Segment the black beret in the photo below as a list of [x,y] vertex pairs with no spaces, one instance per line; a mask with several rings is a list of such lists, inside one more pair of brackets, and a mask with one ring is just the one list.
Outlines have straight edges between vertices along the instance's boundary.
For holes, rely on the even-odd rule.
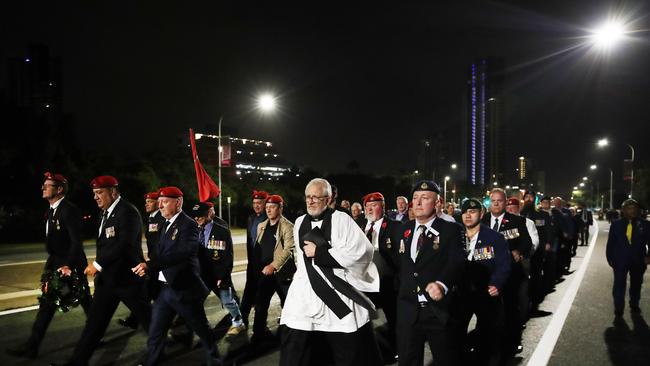
[[210,205],[204,202],[200,202],[193,205],[191,212],[192,210],[192,217],[204,217],[208,215],[208,212],[210,208]]
[[440,189],[438,185],[435,182],[427,180],[423,180],[418,182],[413,186],[413,188],[411,192],[412,193],[416,191],[430,191],[435,192],[439,194],[440,193]]
[[549,196],[543,196],[541,200],[539,201],[550,201],[551,199],[551,197]]
[[468,209],[481,209],[482,211],[483,206],[479,200],[474,198],[471,198],[464,201],[461,206],[461,213],[465,213]]
[[626,206],[633,205],[637,206],[638,209],[640,207],[639,203],[635,199],[629,198],[630,199],[626,199],[621,205],[621,208],[625,208]]

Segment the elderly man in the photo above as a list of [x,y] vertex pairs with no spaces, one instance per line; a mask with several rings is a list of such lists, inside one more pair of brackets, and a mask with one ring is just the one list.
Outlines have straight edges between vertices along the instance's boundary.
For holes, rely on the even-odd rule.
[[403,196],[398,196],[396,199],[396,206],[397,210],[389,213],[389,217],[393,220],[398,221],[404,223],[409,221],[408,212],[408,207],[409,207],[407,198]]
[[351,215],[354,220],[358,222],[363,219],[363,209],[360,203],[358,202],[354,202],[351,207]]
[[377,269],[372,260],[374,250],[372,245],[351,217],[328,206],[332,196],[331,186],[327,180],[316,178],[308,183],[305,190],[307,214],[297,218],[294,228],[294,238],[298,238],[296,247],[297,267],[281,316],[281,324],[287,327],[282,331],[280,365],[312,365],[311,352],[320,350],[320,342],[326,342],[329,346],[336,365],[374,365],[380,363],[376,349],[368,349],[368,340],[374,338],[370,318],[375,314],[374,304],[361,292],[376,292],[380,289]]
[[121,198],[117,179],[111,176],[100,176],[93,179],[91,183],[94,198],[102,212],[98,232],[96,257],[94,262],[86,267],[84,273],[94,277],[95,290],[92,304],[84,330],[74,350],[70,365],[86,365],[105,332],[114,313],[121,300],[134,314],[147,331],[151,317],[150,307],[145,297],[144,278],[134,274],[134,268],[144,261],[141,243],[142,234],[141,217],[135,206]]
[[650,242],[650,224],[645,220],[640,218],[639,205],[635,199],[626,199],[622,205],[623,218],[612,223],[610,227],[606,250],[607,261],[614,273],[614,282],[612,292],[616,317],[622,317],[625,305],[625,291],[629,272],[630,277],[629,302],[631,312],[640,313],[639,303],[644,273],[648,264],[650,264],[650,257],[648,249]]
[[206,356],[206,365],[221,365],[215,339],[206,317],[203,303],[209,291],[201,278],[197,254],[200,243],[199,228],[196,222],[182,211],[183,201],[183,192],[176,187],[170,186],[159,189],[159,207],[166,221],[162,228],[156,255],[149,266],[142,262],[132,270],[142,277],[147,271],[161,282],[161,291],[153,306],[152,321],[147,342],[147,355],[145,365],[149,366],[158,364],[163,353],[167,332],[173,318],[177,314],[184,319],[190,328],[200,337]]
[[506,212],[506,192],[500,188],[494,188],[490,194],[490,214],[483,216],[482,223],[503,235],[508,243],[512,259],[510,275],[503,291],[504,304],[506,315],[506,334],[503,353],[504,357],[510,357],[523,351],[523,347],[521,343],[522,327],[525,321],[524,317],[527,312],[523,307],[528,306],[522,304],[521,294],[523,294],[522,285],[527,285],[528,273],[528,268],[525,262],[532,250],[532,243],[526,223],[525,218]]
[[257,285],[257,292],[255,298],[255,316],[251,343],[258,343],[271,335],[270,331],[267,327],[268,310],[272,296],[277,292],[282,306],[284,304],[289,283],[295,271],[295,262],[292,254],[294,249],[294,238],[293,233],[294,225],[282,215],[284,204],[283,198],[278,195],[270,195],[266,201],[265,208],[268,219],[258,225],[257,236],[255,244],[255,265],[258,270]]
[[449,321],[452,290],[460,281],[464,263],[463,256],[463,239],[460,225],[438,218],[436,211],[440,189],[433,181],[420,181],[412,189],[412,200],[415,218],[402,226],[398,251],[400,259],[400,283],[397,307],[397,327],[399,364],[419,366],[423,365],[424,343],[428,342],[432,354],[437,365],[451,365],[457,363],[457,354],[453,349],[458,346],[452,339],[454,329]]
[[[48,255],[44,268],[45,271],[58,271],[64,276],[70,276],[73,270],[81,274],[87,265],[87,261],[82,244],[82,230],[81,211],[65,197],[68,190],[68,182],[64,175],[47,172],[44,176],[44,180],[41,187],[42,197],[49,203],[49,209],[46,214],[45,232],[45,245]],[[38,354],[38,349],[48,327],[56,311],[56,305],[44,302],[40,304],[30,337],[26,342],[15,348],[7,348],[7,353],[17,357],[36,358]],[[85,312],[89,311],[91,298],[86,276],[79,277],[84,285],[85,295],[80,302]],[[47,291],[46,287],[42,290]]]
[[358,224],[364,231],[368,239],[373,245],[375,252],[372,260],[377,266],[380,277],[380,291],[378,296],[370,296],[373,301],[382,308],[386,317],[388,333],[388,349],[384,350],[386,359],[390,360],[395,359],[397,353],[395,348],[396,342],[396,303],[398,282],[397,278],[398,270],[398,256],[399,230],[402,224],[389,218],[385,213],[385,205],[384,196],[379,192],[368,193],[363,198],[365,209],[365,219]]

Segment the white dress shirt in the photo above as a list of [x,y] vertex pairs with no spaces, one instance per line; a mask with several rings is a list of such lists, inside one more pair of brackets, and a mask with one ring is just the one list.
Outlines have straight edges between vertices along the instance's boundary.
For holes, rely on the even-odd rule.
[[[119,195],[118,197],[111,205],[107,210],[106,218],[106,222],[107,221],[114,209],[118,202],[119,202],[121,198]],[[101,237],[102,233],[102,232],[105,228],[104,227],[105,223],[103,219],[100,223],[100,225],[98,233],[98,237]],[[102,271],[102,267],[97,261],[93,261],[93,266],[100,272]]]
[[[173,217],[168,220],[167,221],[166,231],[160,234],[163,235],[166,233],[166,232],[172,225],[175,220],[179,215],[181,211],[180,211],[173,216]],[[167,282],[167,281],[163,274],[163,273],[162,269],[159,273],[158,280],[163,282]]]

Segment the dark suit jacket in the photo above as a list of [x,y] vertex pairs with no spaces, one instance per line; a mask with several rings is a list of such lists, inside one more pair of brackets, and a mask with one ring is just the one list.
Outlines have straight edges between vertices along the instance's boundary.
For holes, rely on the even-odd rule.
[[391,211],[390,213],[389,211],[388,217],[393,220],[401,223],[405,223],[409,221],[408,212],[408,211],[403,215],[401,220],[397,220],[397,211]]
[[627,227],[629,220],[624,218],[613,222],[610,227],[608,239],[606,247],[606,255],[609,265],[614,268],[628,268],[632,267],[641,268],[646,266],[644,260],[648,253],[648,247],[650,244],[650,224],[647,220],[636,219],[632,221],[632,244],[629,243],[626,235]]
[[[526,257],[530,256],[532,248],[532,241],[530,237],[526,225],[525,217],[517,216],[506,212],[499,227],[499,232],[505,236],[511,251],[517,250]],[[481,223],[489,227],[492,227],[492,215],[489,213],[484,215]]]
[[[475,290],[487,292],[487,286],[495,286],[502,292],[510,272],[511,262],[511,255],[508,245],[503,236],[485,225],[481,224],[474,252],[475,253],[473,261],[466,261],[465,279],[464,284],[468,286],[468,290]],[[484,254],[490,247],[492,248],[491,255]]]
[[211,289],[217,289],[216,284],[218,280],[222,281],[220,288],[228,288],[231,284],[231,274],[233,267],[233,241],[227,222],[215,216],[210,232],[206,232],[205,236],[210,240],[223,242],[224,246],[224,250],[211,249],[205,247],[204,243],[200,243],[198,251],[198,255],[201,272],[201,276],[207,287]]
[[[412,241],[417,224],[415,220],[410,221],[402,226],[400,244],[398,249],[400,260],[400,285],[398,297],[398,317],[403,325],[411,325],[416,321],[419,307],[418,294],[424,294],[437,316],[441,326],[445,325],[449,317],[449,305],[455,288],[461,279],[464,263],[463,253],[464,243],[463,234],[460,225],[435,218],[431,228],[437,231],[438,235],[425,236],[422,247],[414,262],[411,257],[411,247],[418,244]],[[433,301],[425,291],[428,283],[439,281],[447,285],[448,293],[439,301]],[[404,243],[403,249],[401,243],[402,239]]]
[[[399,259],[398,255],[400,234],[401,222],[395,221],[391,219],[386,215],[384,215],[382,225],[379,231],[378,243],[379,247],[378,249],[379,253],[387,264],[388,264],[393,275],[397,275],[399,270]],[[362,231],[365,233],[365,229],[368,222],[365,217],[357,222]],[[386,274],[383,273],[379,273],[382,277]]]
[[138,210],[122,197],[107,219],[101,232],[97,239],[97,253],[95,261],[102,267],[102,271],[97,274],[95,280],[95,285],[126,286],[144,281],[132,272],[131,268],[144,261],[141,244],[142,234],[141,217]]
[[150,260],[156,253],[155,247],[158,243],[160,234],[165,220],[160,211],[157,211],[155,215],[151,218],[148,214],[145,219],[145,233],[146,243],[148,251],[148,256]]
[[66,265],[72,269],[76,269],[78,273],[82,273],[87,265],[87,261],[82,244],[82,216],[80,210],[72,203],[64,197],[60,202],[55,212],[53,217],[47,217],[48,233],[45,240],[46,249],[48,254],[48,258],[45,265],[45,269],[54,270]]
[[264,211],[259,217],[254,213],[250,215],[247,220],[247,239],[246,244],[248,264],[247,269],[247,277],[253,273],[257,274],[258,270],[254,264],[255,262],[255,252],[254,248],[256,240],[256,237],[252,237],[252,233],[253,229],[257,230],[257,226],[262,222],[267,219],[267,215]]
[[545,243],[553,243],[553,234],[552,223],[550,215],[546,212],[542,211],[538,211],[533,208],[529,209],[525,209],[520,212],[522,216],[534,221],[536,228],[538,232],[540,243],[539,245],[540,251],[545,251]]
[[203,301],[209,292],[201,278],[198,258],[199,238],[199,232],[198,223],[182,211],[175,220],[165,232],[161,234],[157,249],[156,260],[151,263],[151,272],[162,271],[167,282],[178,295],[182,301]]

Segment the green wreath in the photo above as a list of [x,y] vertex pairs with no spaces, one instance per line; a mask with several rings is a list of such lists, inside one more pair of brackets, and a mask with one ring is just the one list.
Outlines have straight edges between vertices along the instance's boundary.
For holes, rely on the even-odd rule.
[[38,298],[40,304],[54,306],[59,312],[67,312],[71,309],[79,305],[82,300],[84,300],[88,292],[87,281],[84,281],[74,269],[69,276],[64,276],[59,272],[55,270],[46,270],[41,277],[41,287],[42,293]]

